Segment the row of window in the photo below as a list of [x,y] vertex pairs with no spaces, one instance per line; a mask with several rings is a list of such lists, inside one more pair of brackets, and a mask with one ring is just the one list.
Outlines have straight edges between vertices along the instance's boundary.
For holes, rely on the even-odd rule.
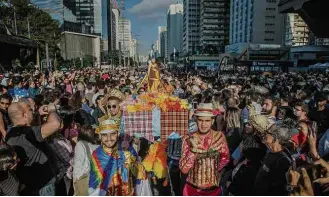
[[266,19],[275,19],[275,16],[266,16]]
[[266,35],[267,34],[275,34],[275,31],[264,31]]

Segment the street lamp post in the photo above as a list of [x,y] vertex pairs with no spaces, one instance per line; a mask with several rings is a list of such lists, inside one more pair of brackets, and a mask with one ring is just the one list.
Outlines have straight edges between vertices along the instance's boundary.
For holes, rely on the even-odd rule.
[[81,56],[82,54],[80,61],[81,59],[81,68],[83,68],[84,61],[83,63],[83,60],[84,54],[81,50]]

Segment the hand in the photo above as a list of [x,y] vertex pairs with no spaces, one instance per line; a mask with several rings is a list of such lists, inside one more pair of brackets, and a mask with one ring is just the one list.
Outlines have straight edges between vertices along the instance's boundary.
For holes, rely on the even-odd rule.
[[40,115],[48,115],[49,114],[48,111],[48,106],[46,105],[44,105],[40,107],[38,111]]
[[198,143],[196,137],[191,136],[189,139],[190,144],[190,148],[192,149],[196,149],[198,145]]
[[291,169],[290,169],[287,174],[287,183],[292,186],[296,186],[298,185],[299,177],[300,179],[300,174],[298,172]]
[[191,120],[194,114],[194,110],[190,110],[189,113],[189,120]]
[[[303,180],[304,185],[298,185],[299,189],[299,191],[293,191],[291,195],[294,196],[314,196],[314,193],[311,181],[304,167],[301,169]],[[300,176],[300,175],[297,171],[291,173],[291,175],[295,176],[293,177],[294,179]]]
[[315,180],[312,182],[318,183],[322,185],[327,184],[329,183],[329,163],[322,159],[319,160],[314,163],[316,165],[321,165],[323,168],[322,173],[322,177]]
[[318,152],[317,151],[316,143],[317,139],[316,134],[309,130],[308,133],[308,143],[310,147],[310,152],[314,160],[317,160],[319,156]]
[[302,175],[304,184],[304,186],[300,185],[299,188],[300,186],[300,195],[305,196],[314,196],[314,193],[311,181],[308,175],[306,170],[304,169],[306,168],[302,168],[301,171],[302,171]]
[[83,98],[81,101],[83,104],[87,102],[86,98]]
[[55,112],[56,112],[56,106],[52,103],[50,103],[47,108],[48,108],[48,113]]

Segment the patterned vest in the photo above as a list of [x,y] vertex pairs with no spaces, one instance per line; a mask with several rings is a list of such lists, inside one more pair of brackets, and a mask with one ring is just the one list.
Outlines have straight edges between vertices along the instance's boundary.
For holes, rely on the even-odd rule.
[[218,169],[220,160],[220,155],[218,151],[209,151],[209,152],[198,154],[195,162],[193,168],[189,171],[188,176],[188,182],[200,189],[205,189],[217,186],[218,188],[220,180],[219,173]]

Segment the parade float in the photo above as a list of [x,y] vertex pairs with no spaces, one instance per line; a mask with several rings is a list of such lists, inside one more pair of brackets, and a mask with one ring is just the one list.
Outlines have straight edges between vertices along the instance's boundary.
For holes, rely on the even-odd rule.
[[168,170],[170,170],[172,165],[178,166],[180,156],[182,141],[182,137],[188,134],[188,110],[189,106],[187,101],[171,95],[170,90],[162,81],[160,77],[160,71],[154,60],[149,65],[148,71],[144,78],[138,86],[137,91],[141,86],[148,91],[138,95],[134,94],[130,97],[125,99],[121,104],[121,108],[123,112],[122,119],[121,133],[124,133],[123,141],[130,142],[132,138],[137,137],[146,139],[150,144],[147,154],[142,163],[146,171],[151,175],[153,184],[160,184],[172,192],[172,187]]
[[138,136],[146,139],[151,142],[157,141],[159,138],[162,141],[166,141],[169,135],[174,132],[182,136],[186,135],[188,131],[188,108],[189,106],[187,101],[171,95],[167,91],[168,89],[160,78],[160,72],[157,65],[154,61],[149,64],[148,71],[144,78],[139,85],[137,89],[143,86],[147,88],[146,92],[140,95],[134,94],[129,98],[122,102],[121,107],[123,111],[123,119],[124,125],[122,129],[124,132],[125,139],[138,135]]

